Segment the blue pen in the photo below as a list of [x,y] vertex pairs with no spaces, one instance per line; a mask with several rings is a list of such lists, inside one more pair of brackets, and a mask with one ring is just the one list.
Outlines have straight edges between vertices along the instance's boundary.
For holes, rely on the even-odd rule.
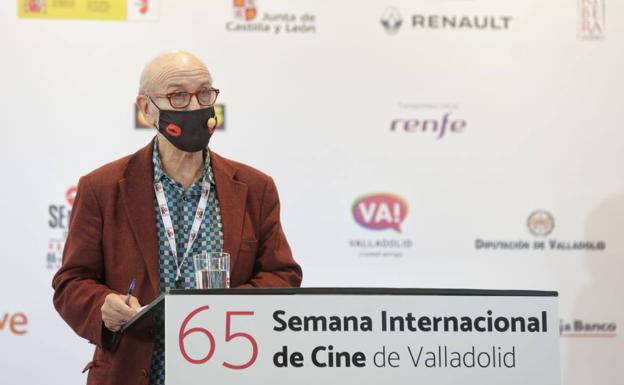
[[126,305],[129,305],[130,299],[136,287],[136,280],[137,279],[133,278],[130,284],[126,301]]

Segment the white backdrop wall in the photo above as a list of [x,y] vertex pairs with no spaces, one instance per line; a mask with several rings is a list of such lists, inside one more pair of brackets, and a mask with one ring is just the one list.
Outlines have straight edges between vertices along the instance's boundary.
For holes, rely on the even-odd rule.
[[[3,254],[0,284],[0,383],[81,384],[86,378],[80,372],[93,348],[69,329],[52,308],[50,280],[57,269],[71,203],[72,188],[80,176],[101,165],[137,150],[154,137],[151,129],[135,129],[134,103],[141,67],[155,55],[170,48],[193,51],[207,63],[221,92],[225,126],[211,141],[211,148],[223,155],[253,165],[274,177],[281,195],[283,225],[295,255],[304,268],[304,286],[468,287],[472,288],[557,290],[560,294],[562,373],[563,384],[620,384],[624,374],[621,358],[624,350],[620,329],[623,322],[624,176],[624,0],[382,0],[368,1],[256,0],[257,17],[249,22],[237,17],[231,0],[150,1],[150,21],[122,21],[31,19],[17,17],[21,1],[0,2],[0,104],[3,128],[0,175],[3,205],[0,226]],[[285,14],[308,20],[298,32],[285,31],[303,23],[283,20]],[[447,25],[456,16],[455,28]]]

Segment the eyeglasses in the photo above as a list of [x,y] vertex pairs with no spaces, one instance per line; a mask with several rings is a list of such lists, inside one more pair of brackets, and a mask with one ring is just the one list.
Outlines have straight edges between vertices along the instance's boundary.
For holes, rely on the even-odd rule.
[[195,96],[198,102],[202,106],[211,106],[215,104],[220,89],[204,87],[194,92],[177,91],[175,92],[166,94],[154,93],[146,93],[147,96],[160,97],[166,97],[173,108],[180,109],[185,108],[190,104],[192,96]]

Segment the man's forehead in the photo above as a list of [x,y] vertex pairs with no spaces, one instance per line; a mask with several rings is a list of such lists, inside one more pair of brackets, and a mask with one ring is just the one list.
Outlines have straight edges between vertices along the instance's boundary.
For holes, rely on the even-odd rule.
[[212,85],[212,79],[209,73],[206,69],[196,69],[191,71],[168,71],[157,76],[156,77],[156,83],[161,87],[167,88],[184,87],[195,87],[203,85]]
[[140,92],[155,90],[171,89],[173,87],[181,87],[193,91],[205,84],[212,85],[212,77],[204,62],[191,53],[184,51],[170,51],[161,54],[147,63],[141,75],[140,86]]
[[183,79],[171,79],[168,81],[164,82],[163,87],[168,89],[175,88],[190,88],[194,89],[198,87],[204,86],[208,86],[212,85],[212,81],[208,78],[198,78],[194,79],[188,78]]

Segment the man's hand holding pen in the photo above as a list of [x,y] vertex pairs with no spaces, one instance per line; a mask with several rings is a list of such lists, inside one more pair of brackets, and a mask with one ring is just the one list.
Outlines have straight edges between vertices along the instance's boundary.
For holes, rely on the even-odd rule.
[[112,293],[106,296],[103,306],[101,307],[102,319],[106,328],[113,332],[119,331],[124,324],[135,315],[137,314],[137,309],[141,306],[137,298],[132,295],[136,286],[134,278],[126,295]]

